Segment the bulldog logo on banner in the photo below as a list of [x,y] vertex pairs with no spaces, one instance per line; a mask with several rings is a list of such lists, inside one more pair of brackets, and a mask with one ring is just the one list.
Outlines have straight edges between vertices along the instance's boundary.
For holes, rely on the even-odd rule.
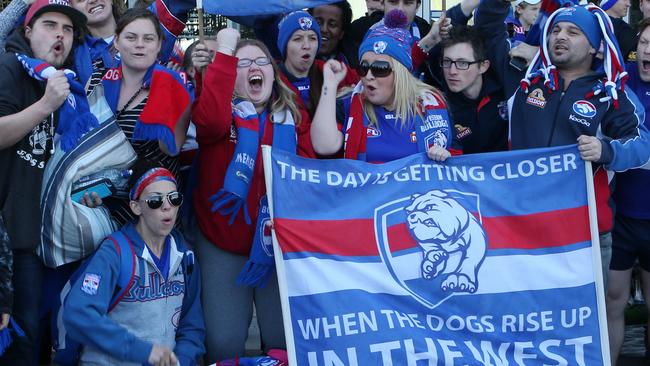
[[[417,194],[391,201],[376,209],[375,224],[379,252],[393,279],[423,305],[431,309],[435,308],[455,293],[475,293],[479,287],[478,274],[485,255],[487,238],[482,226],[478,195],[452,190],[432,190],[422,194]],[[406,225],[412,241],[405,241],[403,236],[396,235]]]

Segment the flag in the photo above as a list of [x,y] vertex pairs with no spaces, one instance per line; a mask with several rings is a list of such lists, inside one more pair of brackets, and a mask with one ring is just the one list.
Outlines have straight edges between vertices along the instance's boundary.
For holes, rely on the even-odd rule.
[[430,160],[423,153],[385,164],[374,165],[352,160],[310,160],[277,151],[266,152],[267,192],[272,192],[270,204],[273,219],[276,260],[290,364],[311,366],[332,365],[467,365],[544,364],[609,365],[609,359],[595,213],[588,200],[594,201],[590,172],[575,146],[454,157],[441,164]]
[[253,0],[228,1],[224,0],[203,0],[204,10],[208,13],[217,14],[225,16],[247,16],[271,14],[278,14],[306,8],[311,8],[336,2],[339,0],[267,0],[263,1]]

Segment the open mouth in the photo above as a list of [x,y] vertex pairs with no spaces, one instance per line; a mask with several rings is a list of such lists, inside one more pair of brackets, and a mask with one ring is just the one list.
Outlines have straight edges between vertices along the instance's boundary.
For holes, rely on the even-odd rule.
[[321,39],[322,42],[326,42],[329,41],[329,37],[326,36],[322,36]]
[[309,54],[304,54],[300,57],[304,60],[302,61],[309,61],[311,59],[311,55]]
[[163,224],[168,226],[173,224],[173,222],[172,218],[166,218],[162,220]]
[[650,72],[650,61],[643,60],[640,64],[641,64],[641,67],[644,72]]
[[102,11],[104,9],[104,5],[99,5],[94,7],[93,7],[89,9],[89,14],[93,15],[98,13]]
[[262,88],[263,83],[263,79],[261,75],[253,75],[249,77],[248,81],[250,86],[253,91],[260,91]]
[[133,53],[132,55],[137,58],[140,58],[145,56],[147,54],[143,53]]
[[59,41],[55,43],[52,48],[56,53],[62,53],[64,50],[64,46],[62,42]]
[[371,85],[366,85],[368,86],[364,86],[371,92],[373,92],[377,89],[376,87]]

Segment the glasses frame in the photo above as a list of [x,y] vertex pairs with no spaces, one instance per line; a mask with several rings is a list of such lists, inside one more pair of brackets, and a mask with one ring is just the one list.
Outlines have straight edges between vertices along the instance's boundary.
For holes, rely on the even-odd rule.
[[273,62],[272,61],[271,59],[265,56],[263,56],[255,59],[243,58],[239,59],[237,62],[237,68],[242,68],[249,67],[254,63],[259,66],[264,66],[269,65]]
[[[155,210],[163,207],[165,197],[169,203],[173,207],[180,207],[183,202],[183,196],[181,192],[177,191],[173,191],[164,195],[162,194],[153,194],[144,199],[140,199],[141,202],[145,202],[150,209]],[[171,196],[175,196],[181,201],[177,204],[173,203],[174,198]]]
[[370,70],[373,76],[377,78],[381,78],[388,77],[393,71],[392,67],[388,61],[383,61],[379,60],[371,63],[363,59],[357,68],[358,75],[361,77],[365,77]]
[[[449,60],[441,59],[439,63],[440,67],[443,68],[450,68],[453,64],[457,70],[467,70],[469,69],[471,65],[481,63],[485,61],[486,60],[465,61],[467,60]],[[467,67],[463,68],[459,67],[459,63],[467,63]],[[446,62],[450,62],[448,66],[444,66],[445,61]]]

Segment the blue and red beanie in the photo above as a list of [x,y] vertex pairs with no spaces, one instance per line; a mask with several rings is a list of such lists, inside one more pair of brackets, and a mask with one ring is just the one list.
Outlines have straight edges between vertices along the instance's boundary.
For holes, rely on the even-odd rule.
[[294,32],[298,30],[304,30],[306,31],[311,30],[315,32],[318,40],[318,48],[320,48],[322,40],[321,39],[321,31],[318,23],[308,12],[302,11],[295,11],[288,14],[282,19],[278,25],[279,32],[278,33],[277,46],[283,59],[286,57],[286,48],[289,41]]
[[584,7],[580,6],[573,6],[571,7],[567,7],[560,10],[553,19],[553,21],[549,28],[552,30],[555,25],[560,22],[569,22],[574,24],[581,30],[588,40],[592,47],[599,50],[602,38],[602,32],[598,20],[595,15]]
[[412,61],[411,50],[413,39],[407,28],[407,17],[405,13],[398,9],[394,9],[386,14],[382,22],[369,30],[360,47],[358,53],[359,61],[366,52],[373,52],[377,54],[385,54],[390,56],[402,64],[410,71],[412,71]]

